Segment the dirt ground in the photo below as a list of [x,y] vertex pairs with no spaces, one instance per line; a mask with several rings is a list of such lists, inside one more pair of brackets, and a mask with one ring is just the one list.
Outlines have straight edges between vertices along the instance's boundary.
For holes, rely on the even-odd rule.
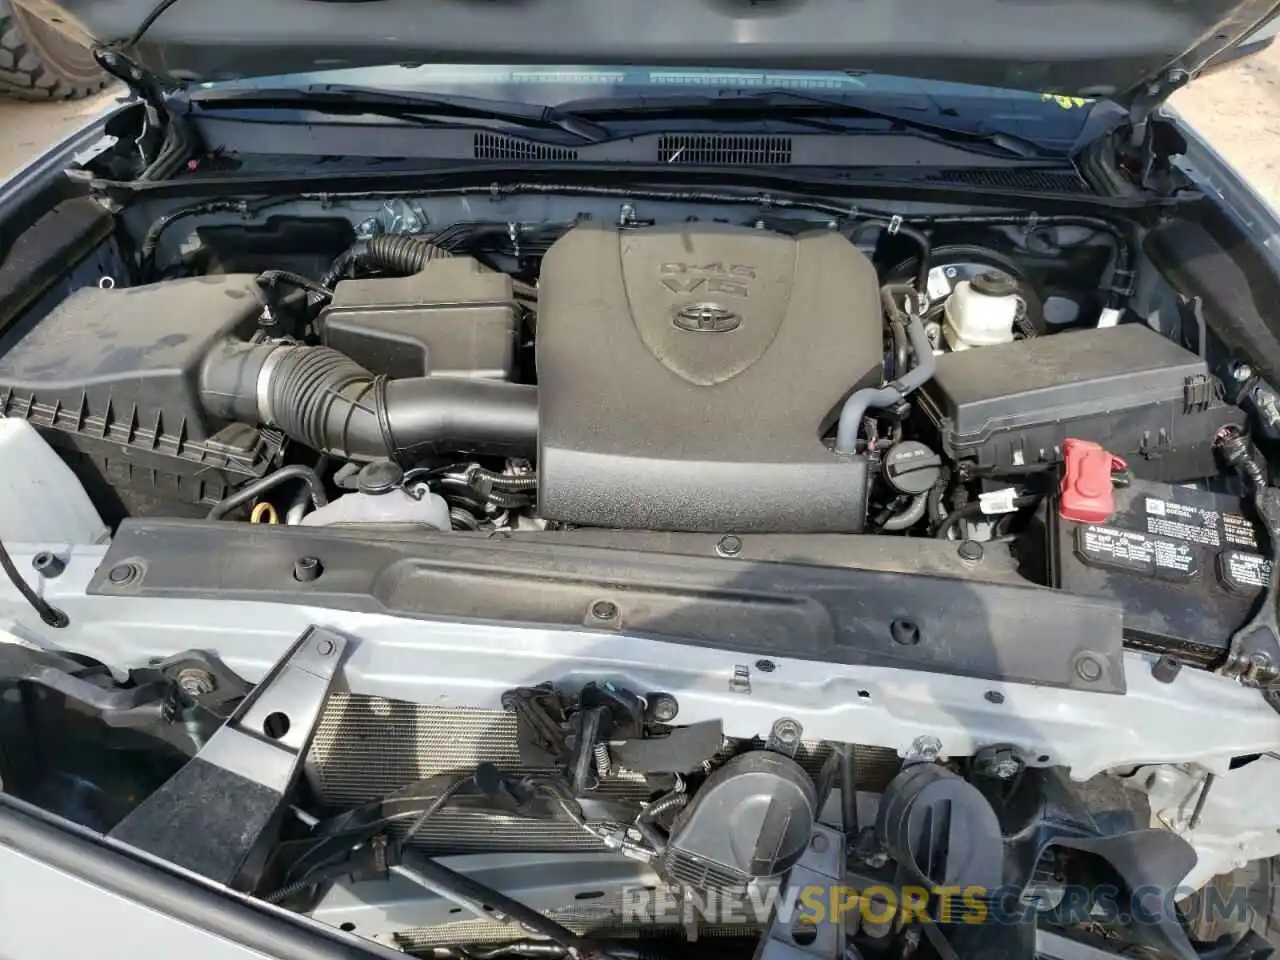
[[1201,78],[1172,99],[1173,105],[1226,159],[1245,175],[1274,208],[1280,209],[1280,44],[1263,53],[1217,74]]
[[[1267,52],[1213,76],[1200,79],[1172,100],[1175,106],[1232,163],[1245,174],[1272,204],[1280,209],[1280,44]],[[110,104],[115,94],[109,93],[82,103],[22,104],[0,101],[0,180],[7,176],[40,150],[62,138],[91,116]]]

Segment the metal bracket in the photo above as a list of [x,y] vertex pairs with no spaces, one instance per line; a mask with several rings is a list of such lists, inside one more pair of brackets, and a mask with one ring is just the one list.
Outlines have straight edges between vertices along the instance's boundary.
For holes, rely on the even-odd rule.
[[222,883],[248,889],[254,885],[279,818],[283,815],[343,658],[347,641],[338,634],[313,626],[304,633],[193,758],[110,832],[111,837]]
[[282,793],[287,790],[300,770],[300,763],[310,743],[347,643],[342,636],[312,626],[247,697],[198,754],[198,758]]
[[[846,933],[843,919],[832,921],[830,908],[825,912],[821,922],[813,924],[796,924],[802,908],[797,904],[795,910],[785,913],[786,920],[776,914],[756,949],[755,960],[805,960],[816,957],[826,960],[840,960],[845,949]],[[808,848],[786,879],[782,893],[782,898],[799,897],[803,890],[817,888],[826,891],[828,898],[842,882],[845,871],[845,836],[839,831],[820,825],[813,831]]]

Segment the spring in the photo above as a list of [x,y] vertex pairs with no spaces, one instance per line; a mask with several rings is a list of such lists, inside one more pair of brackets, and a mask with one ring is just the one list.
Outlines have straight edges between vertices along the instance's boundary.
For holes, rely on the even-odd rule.
[[600,780],[606,778],[610,775],[611,769],[611,761],[607,744],[602,743],[596,743],[593,748],[593,753],[597,776]]

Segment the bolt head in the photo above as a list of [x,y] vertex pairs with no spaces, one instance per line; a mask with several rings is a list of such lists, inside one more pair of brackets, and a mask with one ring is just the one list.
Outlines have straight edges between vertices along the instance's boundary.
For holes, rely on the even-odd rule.
[[719,540],[716,549],[717,554],[723,557],[735,557],[741,554],[743,547],[743,542],[741,538],[735,535],[726,535]]
[[990,774],[997,779],[1006,780],[1013,778],[1019,771],[1020,766],[1017,762],[1011,758],[1007,758],[996,761],[992,764],[989,770]]
[[679,711],[679,704],[673,696],[663,695],[654,699],[651,705],[651,711],[655,720],[665,723],[675,719]]
[[822,834],[814,834],[811,839],[810,844],[811,849],[816,853],[824,853],[828,848],[829,842],[826,836]]
[[190,695],[200,695],[213,692],[216,688],[216,682],[213,676],[207,671],[197,668],[188,668],[179,672],[177,679],[177,684],[182,691]]
[[1088,682],[1095,682],[1101,678],[1103,670],[1102,665],[1094,656],[1084,655],[1079,658],[1076,663],[1076,671],[1079,677]]
[[1250,365],[1246,363],[1239,363],[1233,368],[1232,375],[1236,381],[1243,382],[1249,380],[1253,375],[1253,371]]
[[119,586],[127,584],[133,581],[138,576],[138,568],[133,563],[123,563],[115,566],[108,573],[108,579],[111,584]]
[[602,621],[610,621],[617,618],[619,611],[617,606],[614,602],[607,600],[598,600],[593,602],[590,608],[590,614],[592,618]]
[[931,736],[922,736],[916,738],[912,743],[910,752],[915,757],[921,760],[928,761],[936,760],[941,751],[941,742],[938,738]]
[[294,579],[300,582],[312,582],[319,578],[323,570],[321,562],[318,558],[309,556],[299,558],[295,563],[294,570]]

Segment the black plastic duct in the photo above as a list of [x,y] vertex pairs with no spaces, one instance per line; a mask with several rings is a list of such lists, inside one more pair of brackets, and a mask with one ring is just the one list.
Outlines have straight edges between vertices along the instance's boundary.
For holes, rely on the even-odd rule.
[[254,345],[229,340],[207,357],[201,374],[201,397],[210,414],[227,419],[274,425],[292,439],[333,456],[358,461],[387,458],[405,460],[453,452],[530,458],[536,451],[538,424],[536,387],[499,381],[425,377],[391,380],[376,376],[335,350],[326,347],[266,344]]

